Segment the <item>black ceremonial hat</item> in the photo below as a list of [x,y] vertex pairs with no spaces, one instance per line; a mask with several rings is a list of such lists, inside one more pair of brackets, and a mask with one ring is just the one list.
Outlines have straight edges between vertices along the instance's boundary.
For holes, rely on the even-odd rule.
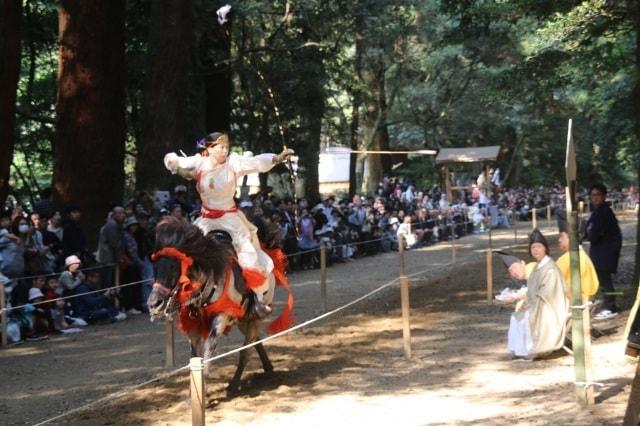
[[563,233],[568,233],[567,213],[565,209],[558,209],[556,212],[558,228],[559,233],[565,232]]
[[520,262],[520,259],[517,257],[509,254],[503,251],[494,251],[494,253],[498,254],[506,268],[508,269],[512,264]]

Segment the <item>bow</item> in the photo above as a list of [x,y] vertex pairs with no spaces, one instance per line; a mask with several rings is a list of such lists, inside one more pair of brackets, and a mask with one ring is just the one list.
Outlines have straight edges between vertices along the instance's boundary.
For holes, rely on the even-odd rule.
[[[287,150],[287,146],[279,108],[276,102],[274,94],[264,75],[256,64],[240,53],[241,57],[250,67],[256,74],[264,86],[271,102],[276,119],[277,126],[283,148],[283,150]],[[290,191],[294,204],[298,203],[296,191],[296,176],[291,159],[287,157],[286,164],[289,176]],[[219,24],[222,25],[228,21],[227,15],[231,12],[232,6],[227,4],[216,11]],[[298,222],[298,210],[294,209],[295,220],[294,229],[297,238],[299,237]],[[232,43],[231,34],[228,34],[229,42]],[[239,53],[242,50],[238,49]]]

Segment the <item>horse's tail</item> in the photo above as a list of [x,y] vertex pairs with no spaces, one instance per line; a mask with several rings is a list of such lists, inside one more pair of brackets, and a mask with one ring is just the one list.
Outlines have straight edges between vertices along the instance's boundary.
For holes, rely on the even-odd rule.
[[284,287],[288,293],[287,302],[280,316],[270,323],[265,329],[271,334],[275,334],[292,326],[294,322],[293,310],[294,302],[293,296],[288,282],[288,278],[286,274],[287,262],[287,257],[283,251],[279,248],[268,248],[264,243],[262,249],[270,256],[274,264],[273,274],[277,285]]

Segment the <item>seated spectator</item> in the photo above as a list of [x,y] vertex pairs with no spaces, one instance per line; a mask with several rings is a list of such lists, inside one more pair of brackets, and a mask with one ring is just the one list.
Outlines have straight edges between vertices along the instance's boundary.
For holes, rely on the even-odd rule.
[[85,279],[84,273],[80,270],[81,262],[78,256],[72,255],[65,258],[65,271],[61,273],[59,280],[63,295],[73,294],[75,290]]
[[46,276],[37,276],[32,281],[32,286],[29,291],[28,299],[29,303],[24,311],[28,313],[32,326],[32,327],[27,334],[27,340],[41,340],[44,338],[48,337],[48,334],[52,329],[50,322],[50,315],[49,310],[43,303],[45,299],[42,289],[46,283]]
[[405,248],[409,249],[415,247],[417,242],[416,234],[412,232],[411,225],[411,216],[405,216],[403,223],[399,225],[396,233],[399,241],[403,238],[405,243]]
[[77,298],[71,299],[73,308],[76,315],[88,323],[91,324],[101,321],[120,321],[126,319],[126,314],[119,311],[115,304],[116,296],[116,291],[109,290],[104,293],[89,293],[99,289],[101,280],[100,273],[96,270],[90,270],[87,274],[87,280],[80,283],[74,290],[74,294],[79,295]]

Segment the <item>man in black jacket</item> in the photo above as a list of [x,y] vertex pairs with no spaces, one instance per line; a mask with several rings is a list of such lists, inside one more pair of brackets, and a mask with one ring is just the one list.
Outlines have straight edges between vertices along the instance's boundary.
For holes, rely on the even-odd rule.
[[615,291],[612,280],[612,274],[616,273],[622,244],[622,237],[620,228],[615,214],[606,202],[607,188],[601,184],[595,184],[590,189],[589,194],[592,207],[592,212],[586,226],[586,239],[591,242],[589,255],[595,267],[599,282],[602,302],[602,307],[599,313],[594,316],[594,320],[605,320],[617,315],[617,308],[614,295]]

